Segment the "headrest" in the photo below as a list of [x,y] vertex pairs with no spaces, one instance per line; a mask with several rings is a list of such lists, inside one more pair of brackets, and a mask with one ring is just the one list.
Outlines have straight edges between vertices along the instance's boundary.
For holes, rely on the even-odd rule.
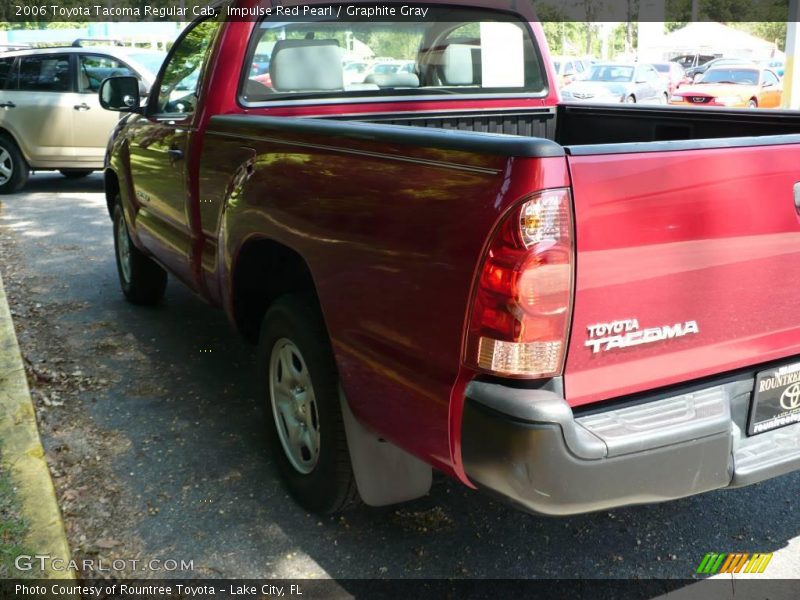
[[273,88],[279,92],[322,91],[343,90],[343,74],[342,53],[337,41],[331,40],[281,40],[276,43],[273,50],[270,65],[270,72]]
[[476,59],[480,50],[474,46],[463,44],[449,44],[443,53],[442,60],[442,77],[444,85],[472,85],[476,84],[479,71]]
[[381,88],[405,87],[406,88],[417,88],[421,85],[419,78],[416,74],[403,72],[397,73],[374,73],[367,76],[364,83],[373,84]]

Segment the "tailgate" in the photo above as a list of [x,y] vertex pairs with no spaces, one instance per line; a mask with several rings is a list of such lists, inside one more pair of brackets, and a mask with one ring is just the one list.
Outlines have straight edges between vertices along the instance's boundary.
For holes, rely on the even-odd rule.
[[796,204],[800,191],[800,145],[759,146],[622,153],[589,153],[593,149],[574,147],[569,158],[574,194],[577,253],[574,314],[565,373],[565,389],[569,403],[574,406],[690,380],[793,355],[800,355],[800,218]]

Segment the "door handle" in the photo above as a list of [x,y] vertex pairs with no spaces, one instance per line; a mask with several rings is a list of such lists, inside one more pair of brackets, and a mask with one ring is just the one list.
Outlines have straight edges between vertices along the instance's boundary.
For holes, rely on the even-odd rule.
[[16,104],[12,102],[9,101],[9,102],[0,103],[0,108],[4,108],[9,109],[7,108],[12,108],[16,107]]
[[90,110],[90,106],[84,102],[84,103],[79,104],[74,106],[74,109],[80,111],[85,111]]
[[173,161],[174,160],[179,160],[183,159],[183,152],[181,149],[173,148],[172,148],[167,151],[167,153]]

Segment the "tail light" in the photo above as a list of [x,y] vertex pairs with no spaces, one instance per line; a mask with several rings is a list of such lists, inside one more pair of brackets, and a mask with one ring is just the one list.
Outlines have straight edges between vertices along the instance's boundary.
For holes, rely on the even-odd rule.
[[480,270],[474,296],[466,346],[466,363],[480,370],[499,375],[532,378],[554,376],[562,372],[571,313],[574,254],[571,197],[569,189],[555,189],[536,193],[511,209],[494,233]]

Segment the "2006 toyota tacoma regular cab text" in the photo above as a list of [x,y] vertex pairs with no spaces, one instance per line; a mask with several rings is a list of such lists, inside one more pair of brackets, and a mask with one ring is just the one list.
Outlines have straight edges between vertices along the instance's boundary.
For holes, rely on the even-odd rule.
[[241,0],[188,27],[172,48],[146,103],[134,78],[107,78],[99,91],[105,108],[127,112],[111,137],[105,174],[108,208],[113,218],[119,276],[124,293],[133,303],[158,303],[164,292],[168,272],[213,305],[222,306],[241,333],[256,342],[273,450],[287,486],[303,507],[334,512],[359,499],[378,506],[420,497],[429,490],[433,468],[536,513],[563,515],[672,499],[721,488],[743,486],[800,468],[800,199],[800,113],[718,109],[560,104],[542,29],[524,2],[464,0],[416,4],[429,10],[425,18],[334,16],[288,19],[268,9],[316,2]]

